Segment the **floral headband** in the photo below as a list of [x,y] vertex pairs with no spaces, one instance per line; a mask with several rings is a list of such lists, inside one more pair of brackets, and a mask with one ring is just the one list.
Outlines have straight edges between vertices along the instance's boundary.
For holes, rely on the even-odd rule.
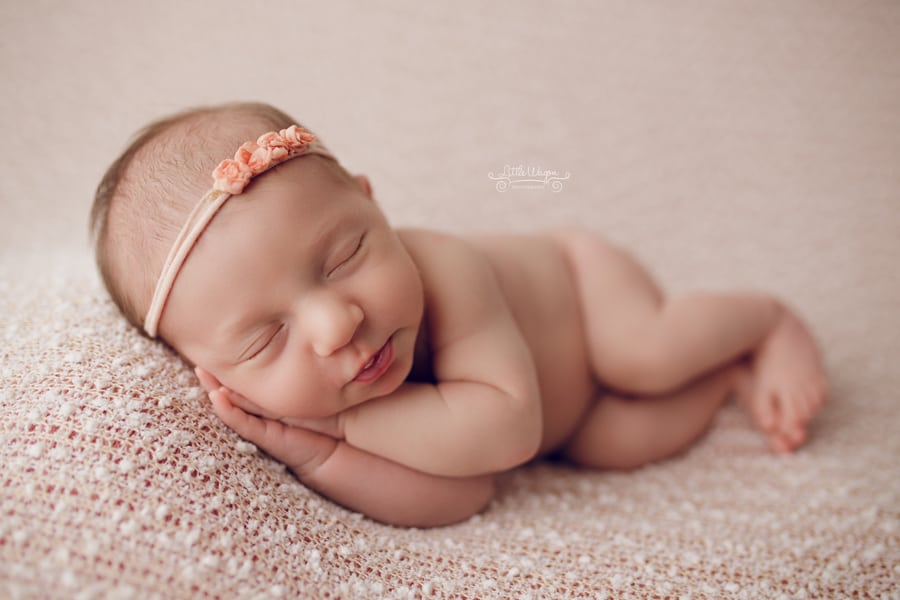
[[316,154],[335,159],[312,133],[296,124],[277,132],[266,132],[254,142],[245,142],[237,151],[233,159],[224,159],[213,172],[213,186],[201,199],[191,212],[173,244],[163,265],[144,323],[144,329],[151,338],[155,338],[163,309],[179,272],[193,247],[212,219],[231,196],[241,194],[252,179],[279,164],[293,158],[309,154]]

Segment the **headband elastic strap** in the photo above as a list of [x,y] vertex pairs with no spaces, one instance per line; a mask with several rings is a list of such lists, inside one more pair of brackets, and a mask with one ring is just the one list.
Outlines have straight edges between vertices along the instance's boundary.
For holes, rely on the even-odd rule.
[[164,307],[180,270],[197,241],[213,218],[230,197],[242,193],[252,178],[287,160],[309,154],[317,154],[333,159],[332,155],[311,133],[299,126],[294,125],[279,132],[269,132],[259,137],[257,141],[244,143],[236,153],[234,159],[223,160],[213,173],[214,184],[193,209],[174,241],[161,270],[144,323],[144,329],[151,338],[155,338]]

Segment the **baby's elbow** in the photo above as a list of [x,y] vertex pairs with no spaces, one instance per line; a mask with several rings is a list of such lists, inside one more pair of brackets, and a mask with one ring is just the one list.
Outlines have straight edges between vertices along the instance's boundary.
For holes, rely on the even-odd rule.
[[543,421],[539,396],[536,394],[525,402],[521,403],[515,422],[510,425],[514,430],[511,436],[510,452],[506,468],[513,468],[532,460],[538,453],[542,443],[543,433]]
[[369,516],[384,523],[400,527],[431,528],[448,526],[462,522],[487,509],[495,496],[496,486],[493,475],[483,475],[483,476],[452,479],[451,487],[442,494],[424,500],[419,497],[411,497],[412,502],[386,515],[370,514]]
[[421,527],[441,527],[456,524],[467,520],[473,516],[486,510],[494,498],[496,491],[496,484],[493,475],[486,475],[469,479],[465,484],[469,489],[467,494],[449,506],[440,506],[434,511],[428,513],[417,523],[413,523],[412,526]]
[[539,414],[537,419],[534,419],[530,426],[530,430],[523,438],[521,449],[521,455],[517,465],[523,464],[535,458],[539,452],[543,439],[543,432],[542,419]]

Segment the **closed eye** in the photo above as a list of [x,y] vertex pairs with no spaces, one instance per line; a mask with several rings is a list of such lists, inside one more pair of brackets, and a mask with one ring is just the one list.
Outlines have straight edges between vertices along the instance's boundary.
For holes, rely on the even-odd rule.
[[354,245],[347,245],[345,250],[341,252],[335,266],[329,270],[326,276],[330,277],[354,259],[361,251],[366,234],[364,232],[358,239]]
[[276,328],[269,329],[261,336],[257,338],[253,342],[242,355],[239,361],[248,361],[257,358],[265,351],[270,348],[278,335],[285,330],[285,325],[282,324]]

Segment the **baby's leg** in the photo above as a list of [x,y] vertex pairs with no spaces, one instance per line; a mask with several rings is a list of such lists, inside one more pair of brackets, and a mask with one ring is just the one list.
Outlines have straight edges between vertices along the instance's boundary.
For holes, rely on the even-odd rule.
[[600,397],[577,432],[562,450],[563,456],[578,464],[595,468],[616,469],[631,469],[672,456],[686,449],[705,432],[717,411],[732,392],[743,393],[748,388],[749,372],[747,367],[737,363],[712,373],[680,391],[664,396],[629,399],[609,395]]
[[752,358],[755,383],[748,405],[760,428],[769,434],[772,446],[779,451],[790,451],[804,442],[807,424],[825,402],[827,383],[821,358],[811,333],[797,316],[769,295],[745,293],[697,293],[666,299],[643,268],[622,251],[593,235],[572,231],[556,236],[569,258],[579,290],[591,362],[598,379],[613,388],[627,393],[657,395],[681,386],[692,379],[746,355]]
[[597,377],[606,385],[627,393],[658,395],[678,388],[698,376],[732,361],[756,348],[778,319],[780,308],[775,300],[765,295],[745,293],[695,293],[666,299],[644,268],[623,251],[593,235],[576,231],[556,236],[568,255],[579,290],[591,361]]

